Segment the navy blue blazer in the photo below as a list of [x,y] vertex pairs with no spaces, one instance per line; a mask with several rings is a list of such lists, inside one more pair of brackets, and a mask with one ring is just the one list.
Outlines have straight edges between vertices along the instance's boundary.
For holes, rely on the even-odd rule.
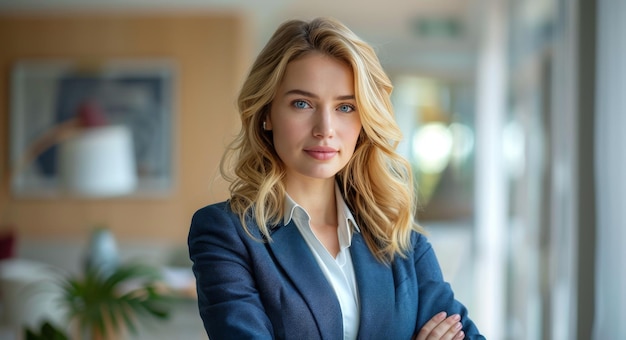
[[[188,240],[189,250],[197,285],[199,311],[210,340],[229,339],[343,339],[341,309],[334,292],[293,221],[286,225],[278,225],[271,229],[272,242],[259,242],[246,234],[237,215],[231,211],[226,201],[201,208],[193,215]],[[457,313],[461,315],[466,339],[484,339],[468,316],[467,309],[455,299],[449,283],[444,282],[440,268],[431,246],[423,235],[416,233],[412,234],[413,251],[405,258],[396,257],[391,265],[382,264],[373,256],[361,234],[356,231],[350,248],[360,300],[360,314],[359,339],[411,339],[427,321],[439,312],[446,311],[449,315]],[[249,228],[257,238],[262,239],[255,222],[249,221]]]

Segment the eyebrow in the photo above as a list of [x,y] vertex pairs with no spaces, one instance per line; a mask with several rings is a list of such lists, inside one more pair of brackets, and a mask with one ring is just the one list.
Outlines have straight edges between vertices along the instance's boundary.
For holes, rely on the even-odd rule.
[[[306,91],[298,89],[294,89],[292,90],[288,91],[284,94],[287,95],[293,95],[291,94],[301,95],[312,98],[317,99],[320,97],[313,93]],[[342,95],[344,96],[339,96],[334,99],[338,100],[354,100],[356,96],[352,95]]]

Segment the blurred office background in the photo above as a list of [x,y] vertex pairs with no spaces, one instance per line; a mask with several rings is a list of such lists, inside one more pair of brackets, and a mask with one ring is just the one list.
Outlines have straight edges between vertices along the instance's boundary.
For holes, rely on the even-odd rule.
[[[626,339],[626,273],[624,269],[626,234],[626,138],[621,130],[626,129],[626,38],[626,2],[615,0],[440,0],[363,2],[359,1],[134,0],[94,1],[88,0],[22,1],[0,0],[0,232],[3,236],[4,276],[10,276],[8,262],[32,266],[44,265],[72,272],[79,271],[94,224],[107,226],[114,236],[122,259],[139,258],[169,270],[168,284],[184,292],[193,287],[186,253],[186,238],[191,214],[201,206],[227,198],[227,185],[217,177],[217,167],[223,147],[237,129],[235,94],[253,58],[279,23],[288,18],[308,19],[323,15],[340,19],[376,48],[382,63],[395,84],[393,101],[405,138],[399,150],[411,160],[418,181],[421,205],[417,218],[428,231],[448,281],[488,339]],[[97,76],[120,81],[98,93],[110,101],[108,120],[131,126],[137,165],[138,186],[121,196],[91,197],[63,192],[56,161],[50,150],[34,155],[27,165],[16,167],[37,137],[77,113],[61,113],[58,95],[45,92],[59,78],[66,79],[71,64],[70,80]],[[166,324],[146,324],[135,338],[205,338],[192,293]],[[15,310],[9,305],[8,288],[2,288],[0,305],[3,324],[0,338],[15,339]],[[93,83],[77,83],[63,99]],[[33,324],[41,320],[34,314],[24,322]]]

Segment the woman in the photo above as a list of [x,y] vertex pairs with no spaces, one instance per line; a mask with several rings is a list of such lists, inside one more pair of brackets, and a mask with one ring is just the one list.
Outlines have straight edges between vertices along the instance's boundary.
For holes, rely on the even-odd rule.
[[255,339],[445,339],[482,338],[463,305],[455,300],[450,286],[444,282],[433,250],[414,221],[415,195],[409,164],[394,151],[402,135],[394,119],[390,100],[391,84],[372,49],[347,28],[335,20],[321,18],[310,21],[289,21],[280,26],[258,57],[244,83],[238,101],[243,128],[225,153],[221,163],[221,173],[230,183],[231,199],[201,209],[193,216],[188,243],[197,285],[200,314],[210,338]]

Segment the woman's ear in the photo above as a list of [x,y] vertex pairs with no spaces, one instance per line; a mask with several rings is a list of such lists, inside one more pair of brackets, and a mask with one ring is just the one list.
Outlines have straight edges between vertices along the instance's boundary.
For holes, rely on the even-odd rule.
[[262,124],[263,126],[263,130],[266,131],[270,131],[272,130],[272,126],[270,117],[268,115],[263,122]]

